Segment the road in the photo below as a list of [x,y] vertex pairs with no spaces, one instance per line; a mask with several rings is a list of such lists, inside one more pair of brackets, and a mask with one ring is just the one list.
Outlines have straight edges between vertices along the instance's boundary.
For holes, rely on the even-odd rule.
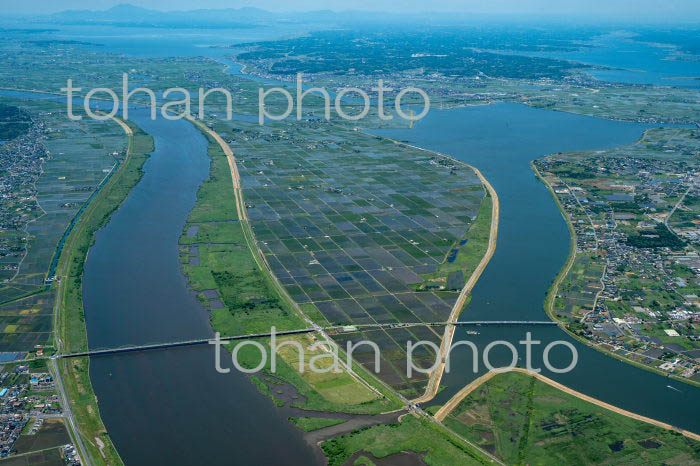
[[[467,282],[461,291],[448,319],[449,323],[457,322],[468,296],[493,256],[496,250],[500,207],[498,195],[492,186],[477,168],[469,166],[475,172],[482,183],[487,189],[492,201],[491,223],[488,246],[485,254]],[[440,348],[440,362],[438,367],[431,372],[425,392],[422,396],[412,401],[415,403],[423,403],[432,400],[438,392],[441,379],[444,372],[446,362],[452,343],[456,327],[455,325],[446,325]]]
[[[70,435],[74,442],[82,461],[85,466],[90,466],[94,464],[85,446],[70,406],[69,400],[64,387],[60,370],[56,358],[51,358],[48,366],[55,381],[55,387],[61,403],[68,426]],[[54,319],[53,332],[56,345],[57,353],[61,353],[64,345],[61,334],[62,327],[60,323],[61,318],[60,313],[60,306],[63,288],[64,283],[59,278],[55,301],[54,312]],[[118,170],[125,166],[131,154],[133,130],[123,121],[116,117],[110,118],[118,124],[124,131],[128,139],[127,153],[124,162],[120,164]],[[65,245],[63,251],[70,251],[70,245]]]
[[685,198],[695,186],[696,184],[697,183],[692,183],[688,188],[682,195],[678,201],[673,207],[669,214],[664,218],[664,223],[668,228],[668,222],[675,212],[683,202]]
[[[661,428],[674,431],[694,440],[700,441],[700,435],[686,430],[680,429],[669,424],[643,416],[631,412],[607,403],[574,390],[551,379],[538,373],[533,372],[522,368],[511,368],[512,371],[521,373],[532,376],[545,383],[557,389],[582,400],[592,403],[603,408],[636,420],[654,425]],[[476,379],[462,389],[452,398],[435,414],[435,418],[441,422],[471,393],[477,388],[498,374],[494,371],[490,371]]]
[[94,464],[91,459],[84,444],[72,411],[64,388],[63,383],[56,359],[51,359],[49,366],[52,377],[54,378],[56,390],[60,400],[60,403],[63,408],[64,418],[68,425],[71,438],[72,438],[74,443],[80,454],[81,460],[85,466],[91,466]]

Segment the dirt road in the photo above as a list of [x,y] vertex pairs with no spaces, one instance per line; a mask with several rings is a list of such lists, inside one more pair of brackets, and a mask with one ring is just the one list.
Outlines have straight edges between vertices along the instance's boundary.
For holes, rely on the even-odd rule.
[[[689,438],[700,441],[700,435],[686,430],[680,429],[669,424],[656,420],[625,410],[589,396],[574,390],[538,373],[535,373],[522,368],[513,368],[512,371],[523,373],[532,376],[549,385],[568,394],[614,412],[639,421],[648,423],[664,429],[676,431]],[[442,421],[455,409],[457,405],[473,391],[485,382],[489,380],[498,373],[491,371],[467,385],[452,398],[435,414],[435,418]]]

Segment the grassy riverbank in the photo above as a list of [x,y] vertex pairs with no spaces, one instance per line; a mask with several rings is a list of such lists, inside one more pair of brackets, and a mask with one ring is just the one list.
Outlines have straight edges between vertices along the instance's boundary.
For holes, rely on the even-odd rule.
[[445,419],[444,423],[460,435],[495,454],[507,464],[537,464],[541,465],[578,464],[700,464],[700,443],[677,432],[644,422],[581,399],[524,373],[510,372],[492,377],[469,393]]
[[[82,279],[85,262],[89,248],[94,242],[96,232],[105,225],[143,175],[142,168],[153,148],[153,139],[129,122],[130,135],[127,154],[121,165],[87,207],[67,239],[58,264],[57,275],[58,279],[57,320],[56,335],[57,345],[64,353],[88,349],[82,295]],[[78,358],[68,360],[61,360],[59,365],[68,398],[81,436],[91,458],[112,465],[123,464],[103,425],[89,376],[89,358]]]
[[333,466],[341,465],[349,458],[359,452],[367,452],[378,458],[383,458],[401,454],[406,451],[415,452],[422,456],[427,464],[439,466],[444,465],[468,465],[489,464],[488,460],[478,452],[454,435],[425,419],[406,414],[399,423],[375,426],[367,429],[363,429],[323,442],[321,447],[329,460],[328,465]]
[[324,418],[320,418],[300,417],[298,418],[288,418],[293,424],[301,429],[306,432],[310,432],[342,423],[346,421],[342,419]]
[[[260,267],[247,241],[246,234],[247,222],[239,220],[237,211],[229,161],[220,144],[205,132],[209,142],[208,153],[211,159],[210,176],[199,189],[196,203],[189,217],[180,240],[180,259],[191,288],[196,292],[203,305],[209,310],[212,327],[224,336],[266,332],[273,326],[278,330],[305,328],[310,326],[297,311],[287,297],[280,293],[268,271]],[[375,413],[392,410],[402,406],[394,394],[381,388],[371,388],[361,373],[363,369],[355,365],[354,370],[360,374],[351,376],[348,372],[317,374],[308,370],[309,357],[323,355],[321,348],[310,349],[311,345],[318,341],[318,337],[293,337],[306,349],[305,360],[306,371],[300,373],[296,367],[298,356],[289,351],[289,345],[279,355],[275,376],[293,384],[305,400],[299,407],[318,410],[365,413]],[[257,351],[248,347],[239,352],[239,362],[252,367],[257,366],[259,359]],[[331,358],[324,358],[316,366],[323,367]],[[271,396],[270,390],[265,390],[258,377],[259,386],[263,392]],[[270,373],[269,360],[262,372]],[[260,340],[263,344],[268,345],[270,340]]]
[[[426,281],[419,286],[422,289],[432,286],[442,284],[449,289],[461,289],[467,278],[471,276],[478,266],[487,250],[489,241],[492,216],[492,200],[489,195],[485,195],[481,202],[478,212],[474,221],[469,227],[464,237],[455,243],[443,262],[439,266],[437,271],[431,274],[421,275]],[[454,285],[450,283],[451,275],[459,278]]]

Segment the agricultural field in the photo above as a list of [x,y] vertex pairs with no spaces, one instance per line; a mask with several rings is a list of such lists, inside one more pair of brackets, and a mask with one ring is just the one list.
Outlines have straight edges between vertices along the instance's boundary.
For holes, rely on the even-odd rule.
[[[278,330],[298,329],[308,326],[288,301],[278,294],[270,280],[259,268],[245,238],[244,231],[236,213],[230,169],[226,157],[218,144],[210,140],[209,155],[211,159],[210,176],[199,189],[196,203],[189,216],[180,239],[180,263],[189,284],[209,313],[212,327],[223,336],[268,332],[273,325]],[[309,360],[326,352],[312,345],[317,342],[310,336],[280,338],[278,344],[291,339],[299,343],[304,350],[304,371],[299,371],[299,358],[295,348],[288,345],[280,349],[274,376],[292,384],[305,399],[300,407],[317,410],[370,413],[388,411],[398,407],[394,396],[380,395],[367,387],[361,376],[351,375],[346,371],[319,374],[309,371]],[[239,360],[244,366],[255,367],[259,362],[259,353],[245,349],[239,353]],[[316,362],[318,367],[329,367],[329,359]],[[271,374],[271,363],[269,359],[262,372]],[[258,386],[269,395],[268,391],[260,381]],[[270,339],[262,339],[262,343],[269,347]]]
[[[17,354],[33,351],[37,345],[51,345],[51,334],[53,325],[55,298],[55,290],[49,290],[0,305],[0,352]],[[20,359],[14,357],[8,359]]]
[[526,374],[511,372],[495,376],[469,394],[443,422],[465,438],[476,443],[508,464],[536,464],[541,465],[578,464],[585,465],[616,464],[673,464],[700,465],[700,444],[679,434],[612,412],[563,392]]
[[4,466],[63,466],[66,464],[59,448],[55,448],[53,449],[30,453],[19,456],[13,456],[2,460]]
[[122,129],[113,122],[87,119],[77,122],[66,118],[62,103],[49,100],[26,100],[16,96],[1,96],[0,100],[17,107],[31,118],[29,133],[21,135],[1,146],[4,161],[13,161],[0,174],[9,194],[3,201],[0,237],[0,351],[32,351],[36,345],[50,344],[54,293],[49,288],[55,269],[56,261],[67,232],[83,206],[123,158],[126,142]]
[[[490,220],[490,203],[483,203],[484,191],[473,170],[443,157],[356,132],[327,131],[328,126],[313,122],[296,123],[293,132],[283,122],[272,128],[234,120],[228,123],[216,122],[214,127],[232,146],[239,166],[247,211],[257,244],[269,266],[291,297],[321,326],[442,322],[446,321],[467,278],[485,250],[483,218],[471,241],[468,233],[479,211]],[[334,338],[343,348],[348,340],[372,340],[383,351],[379,377],[407,396],[418,396],[426,379],[406,379],[406,340],[439,342],[441,327],[416,326],[409,329],[370,329],[339,334]],[[357,360],[374,371],[373,356],[364,348],[356,353]],[[423,347],[416,356],[425,367],[432,365],[435,355]]]
[[558,318],[568,320],[573,323],[592,310],[596,294],[600,292],[602,288],[601,280],[603,271],[603,266],[595,261],[599,257],[588,254],[578,254],[572,267],[560,286],[558,294],[554,303]]
[[382,425],[356,431],[323,442],[321,446],[328,459],[329,466],[338,466],[342,464],[352,464],[369,466],[373,464],[372,458],[386,460],[378,464],[414,464],[428,464],[436,466],[467,465],[487,464],[487,459],[461,440],[423,418],[406,415],[398,423]]
[[[21,454],[49,449],[65,445],[71,442],[68,432],[62,419],[46,419],[36,433],[23,433],[15,443],[14,447],[20,455]],[[33,423],[30,420],[30,425]]]

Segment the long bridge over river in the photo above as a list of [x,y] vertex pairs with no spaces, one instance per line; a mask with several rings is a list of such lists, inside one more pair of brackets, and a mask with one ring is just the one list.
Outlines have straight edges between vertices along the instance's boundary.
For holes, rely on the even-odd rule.
[[[562,323],[551,321],[460,321],[456,322],[417,322],[399,323],[365,324],[340,326],[314,327],[291,330],[282,330],[274,332],[275,337],[311,333],[322,330],[328,332],[351,332],[369,328],[402,328],[420,326],[443,326],[452,325],[456,327],[530,326],[558,326]],[[39,359],[51,359],[85,357],[92,357],[96,356],[174,348],[203,345],[216,341],[213,337],[179,341],[137,345],[129,345],[120,347],[100,349],[92,349],[83,351],[43,356],[38,356],[34,358],[8,361],[1,361],[0,364],[19,363]],[[221,336],[217,341],[226,342],[272,337],[273,332],[232,336]]]

